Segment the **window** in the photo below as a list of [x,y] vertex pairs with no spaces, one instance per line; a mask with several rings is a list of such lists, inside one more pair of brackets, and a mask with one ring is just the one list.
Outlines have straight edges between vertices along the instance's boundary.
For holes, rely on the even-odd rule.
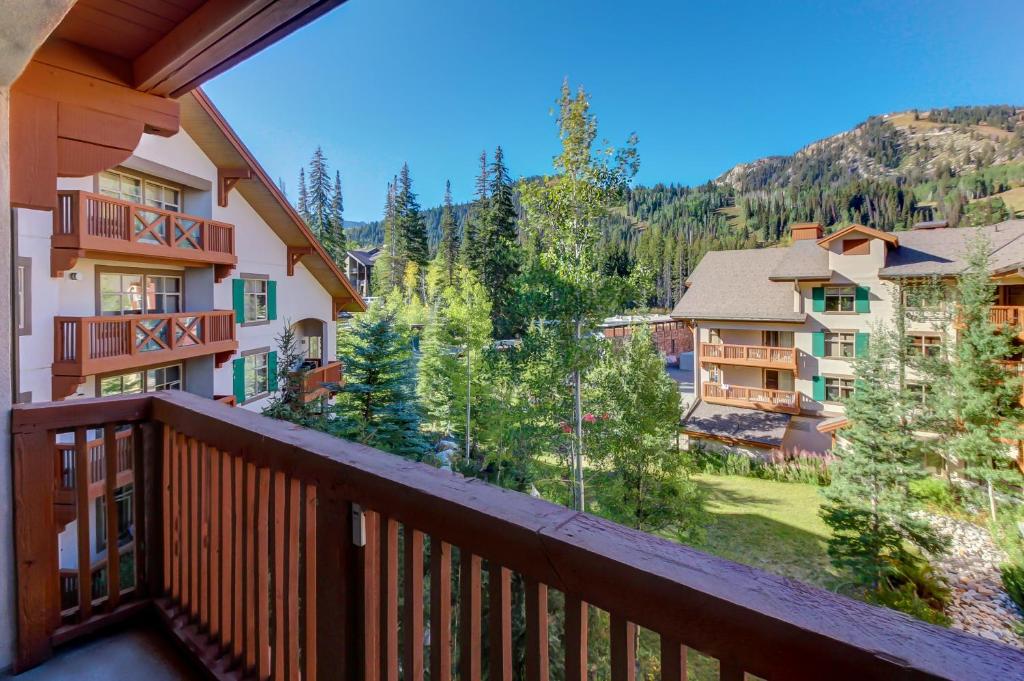
[[907,386],[907,391],[918,401],[920,405],[924,406],[930,399],[932,391],[932,386],[928,384],[908,383]]
[[137,203],[144,203],[150,206],[169,211],[177,212],[181,211],[181,190],[177,188],[151,180],[146,180],[116,171],[105,171],[99,175],[99,187],[100,193],[122,200]]
[[308,359],[321,360],[323,356],[322,353],[322,339],[318,336],[310,336],[306,338],[306,344],[307,348],[306,357]]
[[855,332],[825,332],[825,357],[846,359],[855,357]]
[[[130,484],[116,489],[114,495],[115,504],[118,516],[118,548],[133,540],[133,488]],[[104,552],[107,547],[106,500],[105,495],[95,499],[96,519],[96,553]]]
[[708,365],[708,378],[709,382],[719,384],[721,383],[721,369],[719,365],[715,364]]
[[940,336],[916,334],[909,337],[909,350],[911,354],[922,356],[934,357],[938,356],[941,350],[941,340]]
[[99,396],[105,396],[127,394],[134,394],[182,388],[182,365],[176,364],[147,370],[105,377],[101,378],[99,382]]
[[102,315],[115,315],[161,313],[176,313],[182,310],[182,277],[156,274],[107,272],[100,272],[99,277],[100,299],[100,311]]
[[854,388],[854,378],[827,376],[824,377],[825,387],[825,400],[832,402],[838,402],[848,398],[852,395]]
[[834,287],[830,286],[825,288],[825,312],[855,312],[855,287],[850,286],[840,287]]
[[794,346],[794,336],[792,331],[763,331],[763,345],[771,347],[789,348]]
[[244,318],[246,322],[261,321],[265,321],[269,319],[268,314],[268,281],[264,279],[244,279]]
[[18,257],[15,272],[15,307],[16,327],[18,335],[31,335],[31,259],[26,257]]
[[269,392],[269,364],[268,359],[269,353],[259,353],[244,357],[244,381],[246,399],[251,399],[259,395]]

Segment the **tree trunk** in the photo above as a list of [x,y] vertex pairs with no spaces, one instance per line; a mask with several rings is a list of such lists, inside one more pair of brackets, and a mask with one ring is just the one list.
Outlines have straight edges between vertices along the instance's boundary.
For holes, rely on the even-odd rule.
[[[575,456],[574,466],[575,470],[575,494],[576,510],[582,512],[585,508],[583,472],[583,440],[582,417],[581,376],[581,371],[577,368],[573,371],[574,394]],[[581,339],[581,321],[576,321],[575,337],[578,345]]]

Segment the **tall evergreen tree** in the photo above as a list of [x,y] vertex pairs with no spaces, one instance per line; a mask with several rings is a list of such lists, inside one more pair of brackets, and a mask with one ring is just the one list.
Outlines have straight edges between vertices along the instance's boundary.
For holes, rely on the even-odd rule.
[[454,274],[458,263],[460,247],[460,237],[453,207],[450,183],[448,179],[446,186],[441,221],[441,237],[438,250],[438,256],[441,260],[445,274],[445,280],[448,286],[454,285]]
[[333,191],[331,197],[329,218],[324,235],[320,238],[336,263],[340,265],[344,262],[347,250],[347,241],[344,228],[343,209],[343,201],[340,176],[340,172],[336,171]]
[[338,356],[345,366],[346,380],[335,405],[336,418],[330,424],[335,435],[373,446],[395,454],[418,460],[426,458],[431,450],[420,430],[420,418],[414,398],[415,385],[414,368],[407,330],[400,327],[394,311],[376,304],[366,313],[358,316],[349,331],[340,338]]
[[479,275],[481,273],[484,250],[482,239],[487,230],[487,223],[489,211],[489,170],[486,151],[482,151],[480,157],[480,170],[475,183],[476,192],[474,201],[466,218],[463,237],[462,254],[464,264]]
[[322,239],[330,231],[331,209],[331,186],[327,161],[321,147],[317,146],[309,165],[308,209],[309,217],[308,221],[309,225],[317,236]]
[[372,288],[377,296],[388,294],[398,286],[404,273],[404,266],[405,260],[401,256],[399,245],[400,238],[397,222],[396,196],[397,176],[387,184],[386,198],[383,221],[383,232],[384,240],[381,253],[374,266]]
[[905,418],[910,408],[906,395],[899,387],[898,351],[891,330],[879,327],[872,334],[868,352],[852,362],[857,379],[855,390],[844,402],[850,425],[843,431],[839,446],[839,461],[833,467],[831,485],[823,490],[826,501],[820,513],[832,532],[827,549],[834,565],[851,573],[857,581],[876,595],[895,588],[893,581],[905,567],[919,564],[922,558],[909,550],[912,546],[933,553],[941,551],[942,543],[926,520],[912,515],[910,483],[928,475],[921,465],[913,431]]
[[502,339],[511,336],[519,327],[518,321],[513,318],[513,303],[515,296],[513,281],[519,273],[521,256],[517,236],[517,217],[514,201],[514,190],[504,162],[503,151],[500,146],[496,149],[490,170],[489,205],[483,231],[478,236],[482,249],[479,265],[481,279],[492,300],[492,320],[496,336]]
[[297,207],[299,214],[308,225],[310,219],[309,214],[309,208],[308,193],[304,169],[300,167],[298,182],[299,186],[298,190]]
[[395,198],[397,231],[399,238],[399,249],[402,255],[407,261],[416,263],[421,271],[425,271],[429,258],[429,250],[425,223],[423,219],[417,197],[413,190],[408,164],[404,162],[399,176],[397,193]]

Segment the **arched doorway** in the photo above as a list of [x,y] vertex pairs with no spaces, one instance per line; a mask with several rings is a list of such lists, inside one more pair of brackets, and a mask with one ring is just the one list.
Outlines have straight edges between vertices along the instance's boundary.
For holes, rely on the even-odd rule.
[[295,335],[300,352],[303,358],[301,369],[314,369],[324,366],[328,355],[325,346],[327,335],[325,322],[315,318],[306,318],[291,324],[291,328]]

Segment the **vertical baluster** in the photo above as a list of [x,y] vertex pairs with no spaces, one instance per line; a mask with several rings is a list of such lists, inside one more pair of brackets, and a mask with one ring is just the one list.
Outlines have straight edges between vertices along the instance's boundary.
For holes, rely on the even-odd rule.
[[200,443],[198,452],[199,456],[198,468],[199,472],[200,530],[198,534],[199,546],[199,582],[198,601],[200,605],[199,612],[200,625],[204,630],[209,631],[210,621],[210,601],[209,597],[210,575],[210,527],[211,523],[210,500],[210,448]]
[[187,615],[191,616],[191,577],[190,572],[191,558],[190,554],[191,544],[191,510],[192,502],[190,481],[191,477],[190,455],[188,444],[183,434],[177,433],[178,445],[181,458],[180,485],[181,483],[180,521],[182,529],[179,551],[181,565],[180,580],[181,600],[182,606]]
[[256,562],[256,539],[255,535],[256,517],[256,467],[251,463],[245,462],[245,481],[246,495],[244,504],[245,516],[243,525],[245,537],[245,568],[240,567],[245,579],[244,590],[244,605],[243,616],[245,627],[244,662],[246,670],[255,670],[257,649],[256,636],[257,615],[256,610],[256,573],[258,569]]
[[317,486],[308,483],[305,487],[306,498],[305,507],[305,575],[304,596],[305,638],[303,650],[305,666],[303,681],[317,681],[318,661],[318,641],[317,636],[318,618],[318,555],[317,551],[318,531],[317,519],[318,507]]
[[687,648],[681,644],[678,639],[662,634],[660,644],[660,652],[663,681],[687,681]]
[[548,681],[549,675],[548,618],[548,593],[546,585],[531,579],[526,579],[526,636],[527,672],[526,677],[528,681]]
[[172,587],[172,546],[171,531],[173,510],[171,502],[172,494],[172,475],[171,470],[172,464],[171,429],[165,424],[162,428],[163,432],[163,446],[161,459],[163,468],[162,485],[163,511],[162,515],[163,543],[163,588],[165,593],[170,594]]
[[77,514],[77,547],[79,614],[79,621],[84,622],[91,616],[92,588],[90,558],[90,538],[89,477],[88,444],[86,438],[86,428],[80,427],[75,430],[76,468],[79,473],[76,480]]
[[270,521],[269,514],[271,502],[270,470],[266,468],[259,468],[259,488],[257,506],[257,559],[254,565],[256,569],[257,601],[256,611],[257,623],[257,671],[259,679],[266,679],[271,675],[270,654],[270,575]]
[[115,500],[115,494],[117,483],[118,456],[117,451],[117,435],[115,424],[105,424],[104,431],[105,491],[106,503],[107,557],[106,561],[107,567],[108,610],[112,611],[118,606],[120,597],[119,570],[119,536],[118,513]]
[[359,568],[362,584],[362,668],[364,681],[376,681],[380,680],[381,638],[381,578],[380,561],[381,557],[380,534],[380,515],[373,511],[365,510],[364,515],[364,544],[359,554]]
[[419,531],[405,524],[403,531],[404,552],[403,655],[403,681],[422,681],[424,677],[423,650],[423,555],[424,535]]
[[274,579],[273,592],[274,616],[273,673],[274,681],[283,681],[286,677],[286,665],[287,661],[285,636],[286,622],[286,593],[285,574],[287,541],[285,535],[287,515],[286,501],[287,481],[282,471],[274,471],[273,476],[273,575]]
[[587,681],[589,608],[588,604],[575,595],[566,593],[565,598],[565,628],[564,633],[565,665],[565,681]]
[[226,452],[222,452],[220,460],[220,509],[221,534],[220,591],[220,610],[221,616],[220,629],[222,648],[226,651],[234,639],[233,625],[233,591],[235,584],[232,578],[234,559],[234,539],[233,530],[235,526],[234,505],[233,474],[233,458]]
[[613,613],[610,618],[611,654],[611,673],[612,681],[634,681],[636,676],[636,651],[635,647],[636,635],[636,625]]
[[190,526],[189,530],[190,540],[189,552],[190,564],[189,568],[190,580],[189,586],[191,607],[190,611],[191,619],[198,621],[200,613],[199,588],[200,556],[200,520],[199,453],[199,443],[193,438],[189,438],[189,465],[190,485],[189,489],[190,519]]
[[209,451],[209,501],[208,512],[210,528],[209,533],[209,590],[208,594],[209,610],[209,632],[212,639],[218,642],[221,632],[220,608],[221,604],[221,568],[222,548],[221,521],[223,510],[221,502],[221,452],[211,447]]
[[399,658],[398,649],[398,523],[393,519],[381,515],[381,577],[382,581],[381,596],[381,642],[382,646],[381,665],[381,681],[398,681]]
[[481,679],[481,642],[482,638],[481,623],[481,558],[462,548],[460,552],[460,590],[459,613],[460,665],[460,679]]
[[489,663],[491,681],[512,681],[511,636],[511,573],[508,569],[490,561],[488,566],[489,584]]
[[451,680],[451,546],[435,535],[430,538],[430,554],[431,560],[430,577],[431,581],[430,598],[430,619],[431,681]]
[[234,658],[242,660],[244,652],[245,629],[243,625],[245,596],[245,580],[243,570],[243,560],[247,535],[245,528],[246,519],[244,502],[246,490],[244,462],[236,455],[233,459],[233,503],[234,507],[233,520],[233,577],[231,582],[233,586],[232,607],[232,651]]
[[300,520],[302,509],[302,488],[299,479],[290,479],[288,491],[288,528],[286,544],[288,552],[288,581],[287,608],[288,655],[287,670],[290,681],[300,681],[300,615],[300,561],[299,556],[301,544],[300,529]]
[[318,650],[316,676],[319,681],[346,681],[354,676],[356,663],[352,627],[352,589],[354,582],[351,578],[352,535],[351,505],[340,496],[335,488],[324,485],[317,490],[318,500],[316,524],[317,529],[316,544],[317,611],[315,633]]

